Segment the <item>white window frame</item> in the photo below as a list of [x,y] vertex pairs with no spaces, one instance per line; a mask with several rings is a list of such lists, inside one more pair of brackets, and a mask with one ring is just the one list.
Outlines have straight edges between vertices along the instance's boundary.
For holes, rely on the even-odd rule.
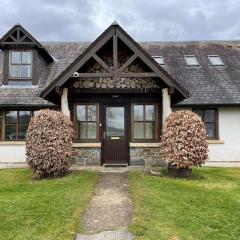
[[[219,55],[208,55],[208,57],[209,61],[212,66],[224,66],[224,64],[222,60]],[[217,58],[219,60],[219,64],[213,63],[211,58]]]
[[[200,66],[200,65],[196,57],[194,56],[196,55],[184,55],[185,63],[186,61],[187,66]],[[195,64],[190,63],[188,60],[190,58],[194,59],[195,63]]]
[[[165,59],[161,56],[157,55],[153,56],[152,56],[155,61],[160,65],[165,65],[164,60]],[[161,59],[163,61],[159,62],[157,61],[157,59]]]
[[[9,53],[9,68],[8,79],[13,80],[30,79],[30,81],[33,77],[33,51],[31,50],[10,50]],[[28,77],[23,77],[22,74],[22,69],[20,72],[20,76],[18,77],[13,77],[12,74],[12,66],[14,66],[15,65],[20,66],[20,69],[23,66],[30,66],[30,76]],[[20,52],[21,59],[20,63],[12,63],[12,53],[14,53],[15,52]],[[22,60],[22,53],[24,53],[25,52],[29,52],[31,56],[30,63],[23,63]]]

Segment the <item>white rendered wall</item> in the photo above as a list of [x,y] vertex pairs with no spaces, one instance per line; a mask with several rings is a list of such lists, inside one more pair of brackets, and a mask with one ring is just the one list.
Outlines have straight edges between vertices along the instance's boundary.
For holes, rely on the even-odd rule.
[[1,167],[22,166],[20,165],[24,166],[26,162],[25,149],[25,144],[14,144],[3,142],[5,143],[0,144],[0,169]]
[[[209,166],[240,166],[240,107],[220,107],[219,110],[219,133],[220,141],[215,141],[215,144],[209,142],[209,160],[206,165]],[[16,143],[2,142],[0,145],[0,167],[13,166],[20,166],[26,164],[25,148],[25,144],[17,142]],[[175,108],[174,111],[179,110]]]
[[216,144],[209,144],[209,160],[207,165],[216,166],[240,166],[240,107],[220,107],[219,110],[219,139],[224,143]]

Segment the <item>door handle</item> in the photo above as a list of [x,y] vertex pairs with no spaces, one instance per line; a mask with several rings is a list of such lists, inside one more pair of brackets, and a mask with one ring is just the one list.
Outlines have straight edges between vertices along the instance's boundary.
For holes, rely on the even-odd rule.
[[106,132],[104,130],[103,135],[104,140],[106,136]]

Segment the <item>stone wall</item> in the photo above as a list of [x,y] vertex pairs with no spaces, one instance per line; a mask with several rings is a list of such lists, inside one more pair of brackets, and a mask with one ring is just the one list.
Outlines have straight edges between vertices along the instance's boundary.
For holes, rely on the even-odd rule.
[[[159,147],[148,147],[144,146],[146,147],[130,147],[130,166],[147,166],[164,165],[164,163],[161,159],[160,154]],[[74,147],[73,155],[72,164],[76,164],[82,166],[97,166],[101,165],[101,147]]]
[[130,165],[133,166],[161,166],[165,165],[163,161],[162,159],[161,161],[160,151],[159,147],[130,147]]
[[99,147],[74,147],[73,155],[72,164],[82,165],[83,166],[97,166],[101,165],[101,148]]

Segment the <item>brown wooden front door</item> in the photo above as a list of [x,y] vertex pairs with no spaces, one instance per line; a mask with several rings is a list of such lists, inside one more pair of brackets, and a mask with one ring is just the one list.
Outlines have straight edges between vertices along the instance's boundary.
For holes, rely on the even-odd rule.
[[104,114],[103,129],[102,152],[102,164],[128,164],[129,160],[129,144],[128,140],[127,121],[127,107],[121,105],[115,106],[117,105],[109,105],[104,107]]

